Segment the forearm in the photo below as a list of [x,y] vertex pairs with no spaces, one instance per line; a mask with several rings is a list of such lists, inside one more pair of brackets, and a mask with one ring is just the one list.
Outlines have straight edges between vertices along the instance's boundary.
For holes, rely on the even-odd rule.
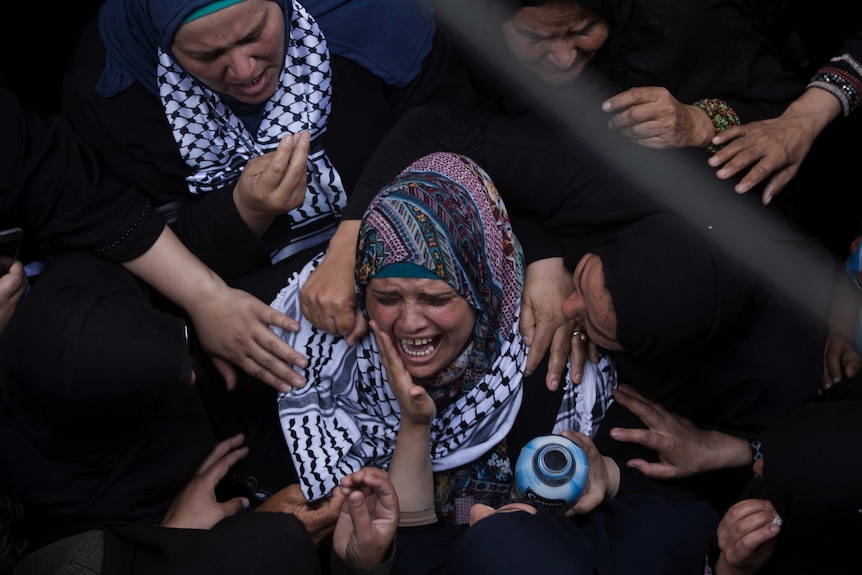
[[155,243],[143,255],[121,264],[127,269],[146,282],[173,302],[191,314],[199,306],[204,306],[208,299],[208,295],[227,287],[223,280],[205,265],[183,245],[169,227],[165,227]]
[[434,491],[433,474],[429,449],[430,433],[430,425],[414,425],[402,422],[389,470],[390,479],[398,494],[399,504],[402,515],[401,524],[418,525],[432,523],[437,520],[434,511]]

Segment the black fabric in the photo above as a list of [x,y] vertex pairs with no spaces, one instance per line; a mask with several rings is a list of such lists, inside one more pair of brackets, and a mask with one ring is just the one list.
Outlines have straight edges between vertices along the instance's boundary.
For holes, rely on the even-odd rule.
[[609,16],[611,33],[604,49],[599,52],[595,64],[620,91],[639,86],[661,86],[667,88],[681,103],[690,104],[703,98],[719,98],[729,103],[744,123],[779,115],[788,104],[802,92],[803,87],[794,75],[783,68],[777,51],[768,38],[759,33],[748,19],[742,2],[719,0],[585,0],[580,4]]
[[862,403],[859,391],[862,387],[862,376],[840,382],[843,388],[854,387],[852,392],[843,393],[844,397],[817,401],[799,409],[764,433],[762,441],[763,465],[762,491],[775,507],[782,520],[777,546],[769,565],[771,573],[803,573],[846,574],[858,572],[859,564],[855,547],[862,532],[862,492],[859,487],[862,476],[862,460],[849,454],[848,447],[858,445],[862,439]]
[[592,573],[597,575],[624,574],[703,574],[706,561],[706,553],[718,524],[718,517],[710,507],[700,502],[670,502],[657,496],[644,494],[621,497],[605,501],[588,514],[570,519],[554,516],[542,508],[534,515],[521,511],[499,513],[481,520],[460,537],[455,547],[452,574],[506,573],[534,573],[553,574]]
[[302,524],[293,514],[254,512],[242,512],[220,522],[210,530],[197,530],[123,526],[108,527],[105,531],[105,554],[102,573],[132,575],[205,573],[218,574],[291,572],[302,575],[321,573],[320,561],[310,536]]
[[14,575],[82,575],[86,573],[110,575],[161,575],[199,573],[218,574],[287,572],[298,575],[321,573],[320,559],[309,534],[293,514],[253,512],[242,512],[237,515],[226,518],[209,530],[183,529],[152,526],[112,525],[70,536],[29,554],[15,567]]
[[145,287],[124,268],[85,252],[72,252],[50,263],[40,280],[22,300],[0,340],[0,458],[4,463],[0,490],[20,501],[26,510],[21,532],[36,545],[116,519],[148,525],[158,522],[173,497],[215,444],[199,395],[190,383],[192,366],[182,320],[153,308]]
[[79,140],[65,118],[55,114],[44,120],[30,110],[9,90],[0,86],[0,122],[4,136],[0,145],[0,213],[11,223],[24,227],[28,241],[40,238],[54,248],[88,248],[111,260],[124,261],[140,256],[153,244],[165,225],[143,196],[100,167],[91,151]]

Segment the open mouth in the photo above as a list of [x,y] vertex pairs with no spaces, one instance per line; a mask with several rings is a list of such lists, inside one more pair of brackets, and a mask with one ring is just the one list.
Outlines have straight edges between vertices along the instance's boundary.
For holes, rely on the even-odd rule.
[[263,78],[263,74],[259,75],[248,82],[246,82],[239,85],[242,87],[251,87],[260,82]]
[[399,346],[403,354],[409,357],[414,357],[419,358],[429,356],[435,351],[436,347],[435,342],[436,338],[421,338],[417,339],[399,339]]

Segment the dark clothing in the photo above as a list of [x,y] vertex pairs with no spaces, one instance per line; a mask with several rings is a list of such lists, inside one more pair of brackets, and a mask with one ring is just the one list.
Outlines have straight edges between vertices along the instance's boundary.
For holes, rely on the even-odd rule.
[[65,118],[56,114],[44,120],[22,105],[11,91],[0,87],[0,123],[4,134],[0,149],[0,221],[25,228],[25,234],[50,242],[44,247],[89,249],[110,260],[124,261],[136,258],[149,249],[163,230],[164,222],[142,195],[99,166],[93,153],[81,143]]
[[73,252],[56,259],[20,303],[0,341],[0,461],[4,462],[0,490],[20,500],[26,511],[21,532],[36,545],[117,519],[147,526],[159,522],[169,503],[215,444],[200,398],[190,382],[192,366],[182,319],[153,309],[146,286],[121,267],[86,252]]
[[278,513],[242,513],[225,519],[209,530],[181,529],[144,526],[110,526],[73,536],[36,551],[24,558],[13,571],[14,575],[160,575],[198,573],[219,574],[249,573],[272,574],[284,572],[299,575],[321,573],[319,559],[310,536],[302,524],[294,515]]
[[862,433],[862,376],[843,380],[833,386],[815,401],[797,410],[764,433],[762,442],[763,462],[763,478],[754,478],[747,496],[771,500],[782,522],[775,550],[762,573],[848,575],[859,571],[858,554],[855,547],[862,532],[862,492],[859,487],[862,476],[862,461],[847,451],[848,446],[859,445]]
[[703,574],[707,551],[718,524],[718,515],[707,505],[701,502],[673,502],[655,495],[639,494],[618,497],[605,501],[588,514],[571,518],[557,517],[540,508],[535,516],[523,511],[499,513],[481,520],[462,535],[455,546],[451,573],[459,574],[504,573],[535,573],[567,575],[575,573],[612,574]]
[[726,101],[736,112],[743,123],[776,116],[804,89],[793,74],[784,70],[777,51],[768,38],[755,31],[747,16],[742,2],[721,0],[583,0],[582,5],[609,16],[611,33],[605,47],[597,56],[596,64],[620,91],[639,86],[661,86],[667,88],[681,103],[690,104],[703,98],[717,98]]

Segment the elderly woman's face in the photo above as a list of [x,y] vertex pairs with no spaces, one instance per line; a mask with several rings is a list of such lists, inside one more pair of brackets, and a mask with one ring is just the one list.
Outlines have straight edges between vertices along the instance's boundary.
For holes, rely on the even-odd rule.
[[463,296],[443,280],[393,277],[393,278],[373,278],[367,285],[366,300],[368,314],[391,339],[407,370],[413,378],[420,380],[434,377],[451,363],[463,350],[473,330],[475,311]]
[[246,0],[181,25],[175,36],[172,47],[173,56],[188,72],[212,90],[229,95],[242,102],[253,104],[264,102],[270,98],[275,91],[284,63],[285,35],[283,14],[281,8],[277,3],[266,0]]
[[569,0],[563,0],[549,4],[521,8],[503,26],[503,34],[510,49],[517,59],[534,70],[550,84],[559,85],[571,82],[579,76],[587,64],[607,40],[609,33],[609,21],[598,12],[587,9]]

